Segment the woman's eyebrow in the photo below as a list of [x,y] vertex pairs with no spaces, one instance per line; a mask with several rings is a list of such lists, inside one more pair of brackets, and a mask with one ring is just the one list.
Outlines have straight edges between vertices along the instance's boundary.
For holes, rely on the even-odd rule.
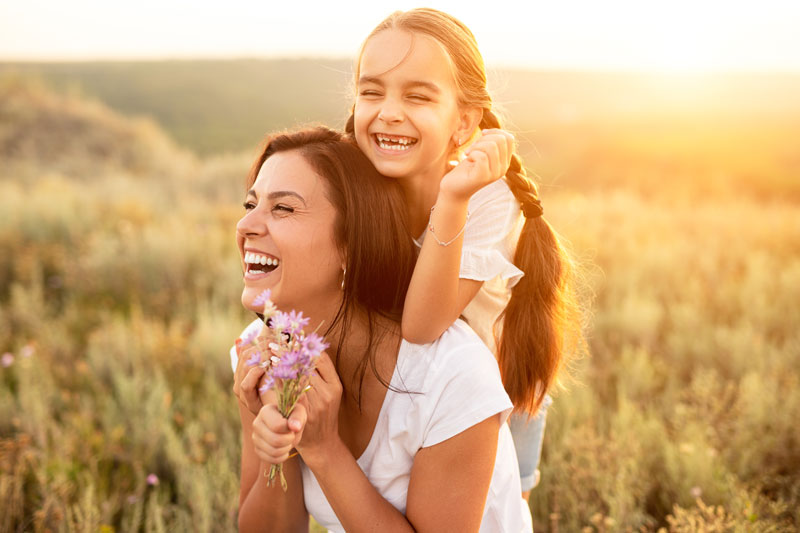
[[304,198],[299,194],[293,191],[273,191],[268,194],[267,197],[269,200],[273,200],[284,197],[289,196],[296,198],[302,202],[304,206],[306,206],[306,202]]
[[[267,195],[267,199],[272,200],[283,197],[289,196],[294,197],[298,199],[302,202],[304,206],[307,205],[305,200],[302,196],[297,193],[293,191],[273,191]],[[251,189],[247,191],[246,197],[259,198],[255,191],[255,189]]]

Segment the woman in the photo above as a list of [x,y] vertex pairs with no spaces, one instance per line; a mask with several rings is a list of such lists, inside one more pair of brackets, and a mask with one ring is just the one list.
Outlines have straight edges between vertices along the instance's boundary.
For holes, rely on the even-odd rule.
[[[331,347],[319,362],[309,390],[287,420],[279,414],[272,394],[259,398],[256,391],[264,370],[244,366],[245,351],[238,361],[234,389],[239,397],[243,429],[242,476],[239,523],[241,530],[308,531],[308,512],[332,531],[531,531],[529,511],[521,497],[515,453],[506,422],[512,406],[502,385],[495,359],[475,334],[458,321],[435,342],[416,346],[400,339],[400,313],[416,256],[405,222],[403,198],[394,184],[381,178],[357,146],[335,132],[322,128],[271,137],[251,172],[244,215],[237,225],[237,239],[245,273],[242,301],[250,310],[256,295],[269,288],[277,308],[298,310],[311,318],[310,331],[322,324]],[[262,471],[282,462],[289,490],[267,486]]]

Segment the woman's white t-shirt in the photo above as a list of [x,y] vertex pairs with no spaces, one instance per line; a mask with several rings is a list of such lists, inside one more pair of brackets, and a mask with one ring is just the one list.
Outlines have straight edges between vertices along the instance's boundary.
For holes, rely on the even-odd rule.
[[[435,342],[423,345],[417,345],[402,341],[396,366],[370,441],[357,462],[371,483],[386,500],[404,513],[411,470],[415,456],[420,449],[438,444],[499,413],[504,423],[513,407],[503,387],[495,358],[475,333],[461,321],[457,321]],[[517,460],[508,425],[503,423],[500,429],[496,459],[480,530],[484,532],[515,532],[532,531],[530,512],[525,501],[520,498],[521,488]],[[305,505],[310,514],[323,526],[334,532],[344,531],[310,469],[302,465]],[[258,320],[247,328],[262,326]],[[236,353],[232,351],[232,364],[236,362]]]

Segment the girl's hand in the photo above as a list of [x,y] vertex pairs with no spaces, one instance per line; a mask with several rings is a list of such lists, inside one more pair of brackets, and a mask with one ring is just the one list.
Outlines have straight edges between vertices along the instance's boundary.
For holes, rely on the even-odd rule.
[[445,175],[440,184],[440,193],[444,193],[460,200],[466,201],[477,191],[505,175],[509,167],[514,147],[514,137],[509,133],[500,129],[488,129],[482,131],[482,136],[466,150],[464,159],[452,170]]
[[310,468],[315,461],[319,461],[335,439],[339,439],[338,424],[339,409],[342,393],[342,386],[335,368],[327,353],[322,353],[317,362],[316,369],[310,380],[310,386],[301,399],[292,414],[299,410],[298,419],[302,417],[306,418],[302,431],[303,435],[296,448]]

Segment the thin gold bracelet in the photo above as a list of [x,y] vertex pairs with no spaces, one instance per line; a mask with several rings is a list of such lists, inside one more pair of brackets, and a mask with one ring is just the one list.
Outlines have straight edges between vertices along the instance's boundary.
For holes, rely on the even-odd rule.
[[469,220],[470,214],[467,210],[466,218],[464,224],[456,236],[449,241],[445,242],[441,241],[435,234],[432,219],[432,215],[434,210],[436,206],[435,205],[431,207],[431,212],[429,218],[429,222],[428,229],[430,233],[438,244],[444,247],[448,246],[458,239],[462,235],[465,230],[467,222]]

